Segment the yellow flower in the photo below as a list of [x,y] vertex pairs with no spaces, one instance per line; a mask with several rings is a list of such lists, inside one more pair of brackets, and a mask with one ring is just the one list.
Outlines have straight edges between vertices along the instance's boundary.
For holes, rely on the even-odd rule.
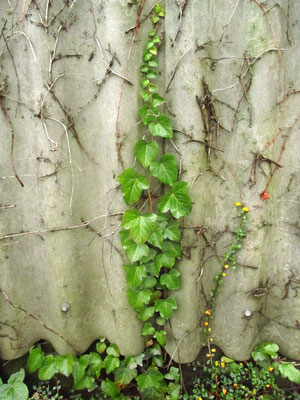
[[227,274],[224,272],[222,274],[223,277],[226,277]]
[[223,267],[226,269],[230,268],[229,267],[229,265],[227,264]]
[[224,395],[228,392],[227,391],[224,387],[222,390],[223,395]]
[[215,347],[214,349],[213,347],[211,350],[212,353],[215,353],[216,351]]
[[241,202],[237,202],[236,201],[235,206],[241,206],[242,205]]
[[275,369],[273,367],[269,367],[269,371],[271,372]]
[[241,209],[245,212],[248,212],[249,210],[249,208],[248,207],[244,207]]
[[221,362],[221,367],[224,368],[225,368],[225,363],[223,362]]

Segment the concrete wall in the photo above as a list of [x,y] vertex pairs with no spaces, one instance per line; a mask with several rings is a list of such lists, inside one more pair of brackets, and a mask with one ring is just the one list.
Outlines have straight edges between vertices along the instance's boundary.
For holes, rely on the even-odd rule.
[[[139,353],[143,348],[139,322],[127,302],[126,285],[122,264],[126,261],[118,237],[121,215],[125,208],[116,177],[123,170],[116,150],[116,125],[121,89],[133,32],[125,32],[136,24],[138,5],[128,5],[126,0],[52,1],[13,1],[0,3],[0,83],[1,87],[0,134],[0,290],[0,356],[5,359],[21,357],[37,340],[49,340],[58,352],[84,352],[94,340],[102,336],[119,345],[122,353]],[[241,200],[250,208],[248,237],[238,259],[240,266],[228,274],[218,300],[213,327],[215,342],[229,357],[246,359],[255,344],[264,340],[277,341],[283,354],[296,359],[300,359],[299,192],[299,74],[300,2],[287,0],[261,2],[244,0],[187,1],[182,17],[176,1],[167,0],[166,5],[165,42],[160,52],[160,93],[165,95],[175,129],[175,142],[180,155],[171,143],[165,143],[166,149],[181,158],[183,179],[189,181],[194,204],[192,216],[183,220],[185,256],[180,263],[182,286],[175,296],[179,306],[169,326],[168,352],[183,363],[195,359],[204,342],[199,321],[205,308],[213,277],[220,268],[219,260],[232,240],[236,214],[234,203]],[[149,18],[142,22],[133,46],[127,76],[132,85],[125,81],[119,117],[120,153],[125,167],[134,165],[133,145],[142,132],[137,112],[139,105],[139,68],[147,33],[151,25]],[[142,18],[148,14],[155,1],[146,0]],[[254,297],[252,289],[265,287],[262,297]],[[207,104],[201,113],[196,96]],[[265,189],[271,198],[263,201],[260,196]],[[62,311],[62,303],[69,303],[69,312]],[[247,308],[253,313],[247,320],[244,313]]]

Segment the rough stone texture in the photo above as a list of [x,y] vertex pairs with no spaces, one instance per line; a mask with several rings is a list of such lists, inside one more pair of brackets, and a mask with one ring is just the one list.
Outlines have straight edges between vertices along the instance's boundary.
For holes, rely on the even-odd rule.
[[[15,308],[2,296],[0,302],[0,356],[4,359],[20,357],[39,339],[49,340],[59,352],[84,352],[94,340],[102,336],[119,345],[122,353],[139,353],[143,348],[139,322],[127,302],[125,281],[122,265],[127,260],[122,252],[117,233],[122,212],[125,208],[116,178],[122,170],[116,152],[116,119],[122,79],[112,73],[104,80],[112,56],[107,50],[117,54],[111,67],[119,74],[124,74],[132,33],[124,33],[136,23],[137,5],[127,6],[126,1],[70,1],[66,6],[62,0],[53,1],[44,28],[47,1],[27,1],[21,18],[23,2],[10,0],[15,11],[11,12],[9,2],[1,4],[0,71],[1,94],[0,126],[1,242],[0,253],[1,289],[13,304],[20,306],[28,313]],[[236,213],[234,203],[241,200],[250,207],[249,233],[244,248],[239,254],[240,268],[229,272],[219,297],[213,327],[215,342],[229,357],[246,359],[255,344],[264,340],[277,341],[283,354],[300,360],[299,235],[299,124],[298,119],[300,3],[296,1],[265,1],[261,9],[258,0],[201,1],[188,0],[181,21],[176,1],[166,1],[165,43],[160,53],[161,63],[160,92],[165,95],[177,133],[175,141],[182,156],[183,179],[191,182],[191,194],[194,204],[192,216],[183,220],[185,256],[180,264],[182,287],[175,295],[179,307],[169,327],[168,352],[183,363],[195,359],[205,340],[201,333],[201,319],[214,275],[220,268],[219,260],[232,240]],[[128,78],[134,85],[125,84],[120,114],[121,154],[126,167],[133,165],[133,144],[143,131],[138,122],[140,61],[150,22],[148,18],[140,27],[129,64]],[[213,118],[209,123],[211,138],[205,138],[203,122],[196,95],[202,100],[210,96],[220,127],[216,139]],[[24,187],[15,178],[11,163],[11,129],[3,111],[3,106],[12,122],[14,133],[13,157],[16,171]],[[254,153],[277,162],[282,166],[274,172],[275,164],[259,159],[254,175]],[[270,288],[261,298],[252,297],[248,291],[262,286]],[[203,144],[189,141],[190,137],[199,141],[211,140],[211,145],[219,149],[208,154]],[[261,201],[260,194],[266,189],[272,199]],[[154,2],[147,0],[143,15],[148,14]],[[70,305],[69,312],[62,312],[60,306],[64,301]],[[254,314],[249,320],[243,316],[247,308]],[[180,157],[169,142],[165,148]],[[55,52],[56,58],[52,65],[48,62]],[[203,88],[203,77],[208,86],[208,93]],[[83,150],[75,138],[77,133]],[[40,322],[27,315],[33,314]]]

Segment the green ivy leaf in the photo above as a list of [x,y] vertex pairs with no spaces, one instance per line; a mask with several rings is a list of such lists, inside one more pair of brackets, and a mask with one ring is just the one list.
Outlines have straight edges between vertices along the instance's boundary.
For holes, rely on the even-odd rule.
[[170,118],[169,118],[163,114],[162,114],[157,117],[156,121],[151,122],[149,125],[149,129],[152,135],[155,136],[163,137],[167,138],[171,138],[173,137],[173,133],[172,126]]
[[147,76],[148,79],[155,79],[158,75],[153,69],[149,69],[149,70],[146,76]]
[[[150,109],[145,105],[141,107],[138,112],[139,115],[143,124],[146,125],[147,125],[154,120],[154,117]],[[150,91],[150,86],[149,89]]]
[[153,38],[153,42],[156,43],[160,43],[161,41],[159,37],[158,36],[154,36]]
[[31,348],[29,352],[29,356],[27,361],[27,365],[28,371],[30,373],[36,372],[35,371],[42,367],[43,364],[45,359],[45,355],[40,346],[39,346],[35,348]]
[[159,248],[160,249],[162,249],[163,241],[163,232],[161,228],[157,227],[155,231],[151,234],[147,241],[152,245]]
[[141,309],[138,313],[138,318],[143,322],[147,321],[148,320],[153,317],[154,313],[154,307],[152,306],[150,307],[146,307]]
[[129,289],[127,290],[128,298],[129,302],[133,309],[138,310],[142,308],[150,302],[152,293],[151,290],[147,289],[138,290],[134,289]]
[[182,397],[180,397],[181,385],[177,383],[170,382],[168,386],[168,390],[167,391],[170,397],[170,400],[178,400]]
[[43,381],[49,380],[54,376],[57,371],[55,360],[55,357],[52,355],[47,355],[45,358],[44,364],[43,365],[39,370],[38,376],[40,380],[45,380]]
[[150,60],[152,57],[153,56],[150,52],[146,51],[143,56],[143,61],[145,61],[145,62]]
[[156,311],[160,313],[161,317],[168,319],[173,315],[173,310],[176,309],[177,309],[177,305],[175,299],[171,297],[166,298],[168,299],[164,299],[156,300],[154,306]]
[[105,381],[102,381],[101,388],[104,394],[113,399],[120,395],[120,390],[117,386],[116,383],[111,381],[110,379],[106,378]]
[[137,245],[131,238],[129,232],[125,230],[121,230],[119,234],[120,236],[122,245],[125,251],[132,262],[136,262],[136,261],[140,260],[149,255],[149,248],[146,244],[141,245]]
[[165,285],[169,290],[176,290],[180,288],[180,278],[179,280],[180,273],[177,269],[173,268],[169,273],[164,274],[160,277],[160,281],[161,285]]
[[119,175],[118,180],[120,182],[122,190],[126,204],[133,204],[139,200],[142,190],[149,189],[149,184],[146,178],[138,173],[132,168],[127,168],[123,173]]
[[165,17],[165,9],[159,4],[158,3],[155,7],[155,12],[156,12],[158,16],[163,17]]
[[152,105],[153,107],[157,107],[162,104],[165,103],[165,102],[164,98],[159,95],[160,94],[155,93],[153,94],[152,95]]
[[89,375],[98,377],[99,378],[101,370],[105,367],[103,366],[105,366],[103,361],[99,354],[94,352],[92,352],[90,353],[90,357],[89,370],[88,368]]
[[152,20],[153,24],[155,24],[159,21],[159,17],[155,15],[152,15]]
[[165,154],[161,157],[160,162],[151,162],[150,166],[150,170],[151,174],[163,183],[171,185],[177,180],[178,172],[177,161],[174,155],[169,154]]
[[27,400],[29,396],[29,392],[27,386],[23,382],[25,375],[24,369],[21,369],[21,370],[11,375],[9,379],[8,380],[7,384],[3,384],[2,380],[1,379],[0,386],[0,400]]
[[85,372],[87,367],[88,367],[90,359],[90,355],[87,354],[82,356],[74,363],[73,370],[72,374],[74,379],[74,388],[77,388],[77,385],[81,386],[81,384],[88,384],[88,381],[84,382]]
[[119,357],[117,357],[111,354],[110,354],[106,356],[104,360],[104,366],[107,374],[108,374],[114,371],[120,365],[120,361]]
[[161,372],[160,373],[156,367],[149,367],[147,371],[136,378],[138,384],[138,388],[142,391],[147,389],[154,388],[160,389],[164,378],[163,374]]
[[179,369],[173,366],[172,366],[167,374],[165,374],[165,379],[172,380],[178,383],[180,379],[180,376]]
[[137,370],[135,369],[131,369],[125,366],[123,367],[120,366],[120,367],[115,370],[114,373],[115,381],[120,384],[128,385],[132,380],[136,378],[137,374]]
[[173,184],[172,191],[164,195],[158,204],[158,208],[160,212],[166,213],[166,212],[170,211],[175,218],[181,218],[179,217],[190,215],[192,208],[191,200],[188,194],[189,186],[187,182],[177,182]]
[[140,72],[145,73],[147,73],[149,68],[148,68],[147,64],[143,64],[140,69]]
[[157,30],[153,29],[147,34],[151,37],[152,37],[156,35],[156,31]]
[[180,242],[181,234],[180,230],[179,229],[179,223],[176,221],[170,221],[164,231],[164,239],[169,239],[176,242]]
[[157,340],[160,345],[164,347],[165,346],[167,342],[166,337],[166,332],[163,330],[159,330],[161,331],[156,331],[153,336]]
[[138,160],[143,166],[145,168],[147,168],[150,164],[156,157],[158,153],[159,149],[158,150],[158,145],[156,142],[152,141],[148,143],[144,140],[141,140],[136,143],[134,150],[135,155]]
[[[147,272],[152,275],[156,277],[158,277],[161,269],[163,265],[162,264],[160,261],[158,255],[155,260],[146,264],[145,265],[147,269]],[[175,260],[174,261],[175,263]]]
[[84,376],[82,380],[76,383],[76,385],[74,382],[74,389],[77,390],[81,390],[85,389],[90,390],[94,388],[95,388],[94,379],[93,377],[88,376]]
[[157,254],[157,251],[155,249],[151,248],[150,247],[149,254],[147,256],[140,259],[140,263],[143,264],[147,263],[155,258]]
[[155,92],[157,90],[157,86],[155,84],[151,83],[149,85],[149,91],[151,92]]
[[154,68],[158,66],[159,63],[158,62],[157,58],[153,56],[152,57],[148,62],[149,67],[150,67]]
[[137,287],[141,285],[143,280],[147,275],[146,271],[146,267],[143,265],[137,266],[139,265],[126,265],[124,266],[126,273],[126,280],[129,287],[133,288]]
[[141,86],[143,89],[148,86],[149,82],[150,83],[149,79],[143,78],[142,78],[140,82]]
[[154,45],[155,43],[153,41],[149,41],[151,42],[148,42],[146,46],[146,50],[150,50]]
[[58,372],[67,377],[71,375],[75,361],[73,356],[71,355],[58,355],[55,360],[57,373]]
[[156,229],[157,225],[155,221],[157,217],[156,214],[152,213],[145,214],[141,214],[135,210],[127,210],[124,214],[122,222],[124,228],[129,230],[130,235],[133,240],[139,245],[143,244],[147,241],[154,230]]
[[143,326],[141,334],[143,335],[141,336],[145,336],[152,335],[155,331],[155,329],[150,322],[146,322]]
[[162,250],[165,254],[169,255],[178,259],[180,259],[182,255],[182,250],[180,244],[179,244],[175,242],[168,241],[164,241]]
[[158,255],[155,260],[156,262],[156,267],[160,266],[161,269],[162,265],[164,267],[171,268],[174,266],[175,262],[175,257],[174,257],[171,255],[166,253],[162,253]]
[[283,363],[279,365],[279,370],[282,376],[282,377],[287,378],[291,381],[297,384],[300,384],[300,371],[291,363]]
[[143,280],[142,285],[143,288],[147,288],[151,289],[151,288],[155,287],[156,283],[157,285],[157,280],[152,276],[148,276]]
[[105,343],[100,341],[100,343],[99,341],[96,345],[96,349],[99,354],[101,354],[105,351],[107,346],[106,345]]
[[157,55],[158,51],[156,46],[153,46],[149,51],[151,54],[156,55]]
[[147,92],[144,90],[140,92],[140,94],[144,102],[146,102],[151,98],[151,94]]
[[119,357],[120,354],[118,346],[115,344],[111,344],[109,346],[106,350],[107,354],[112,355],[116,357]]

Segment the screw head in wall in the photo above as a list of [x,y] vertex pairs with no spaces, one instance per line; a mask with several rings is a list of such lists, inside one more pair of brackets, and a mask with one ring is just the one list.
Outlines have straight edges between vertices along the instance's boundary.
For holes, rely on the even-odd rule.
[[68,312],[70,309],[71,308],[69,304],[65,302],[63,302],[60,304],[60,308],[62,312]]

